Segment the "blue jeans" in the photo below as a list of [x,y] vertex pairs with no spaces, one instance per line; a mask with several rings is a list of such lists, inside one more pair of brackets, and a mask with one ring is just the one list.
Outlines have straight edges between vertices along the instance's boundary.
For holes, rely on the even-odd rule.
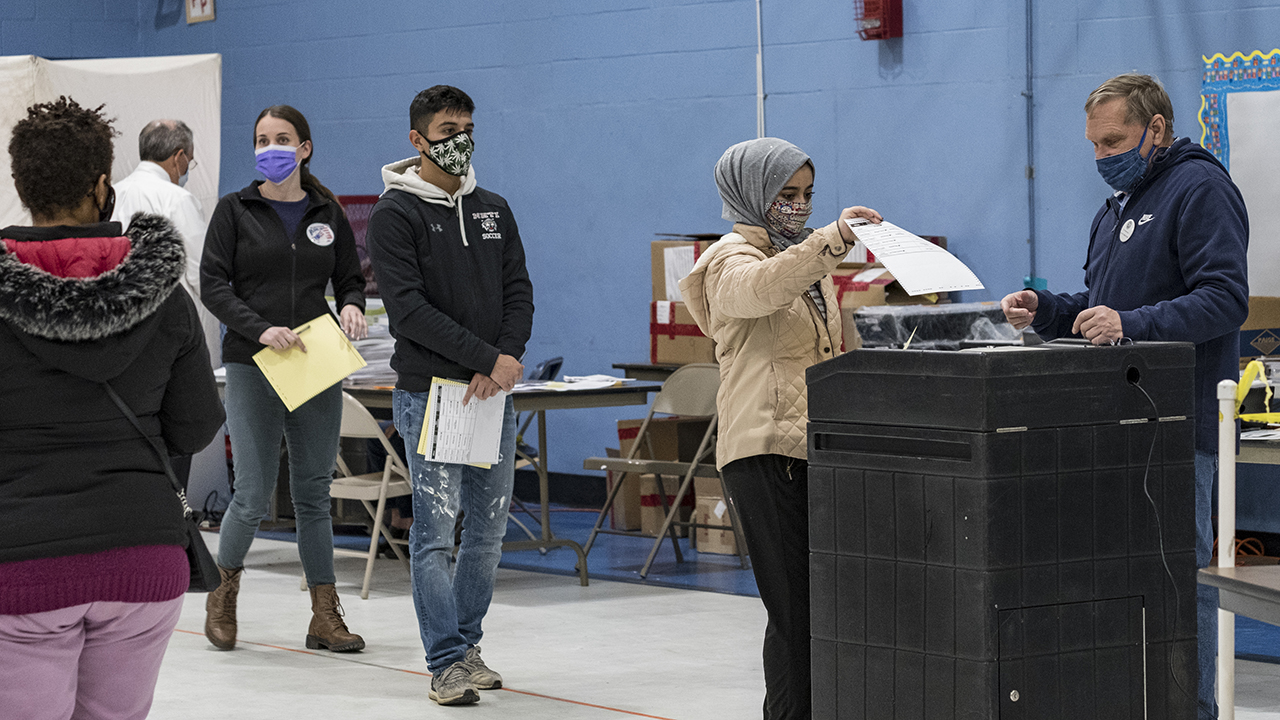
[[299,553],[309,586],[335,583],[330,488],[337,453],[342,413],[341,385],[332,386],[290,413],[256,365],[227,363],[225,405],[235,473],[234,495],[221,524],[217,562],[222,568],[241,568],[258,526],[268,513],[279,469],[281,436],[287,442],[291,493],[295,514]]
[[[483,634],[481,626],[491,600],[514,481],[515,441],[515,415],[511,398],[507,397],[500,450],[500,461],[487,470],[465,465],[430,462],[416,452],[426,409],[427,393],[409,393],[398,389],[393,392],[393,416],[398,432],[404,437],[413,493],[413,523],[409,535],[414,603],[429,670],[434,673],[464,659],[468,647],[479,644]],[[455,535],[455,524],[460,509],[464,513],[462,539],[452,577],[449,568]]]
[[[1197,583],[1196,603],[1199,679],[1199,710],[1198,717],[1210,720],[1217,717],[1217,705],[1215,699],[1216,660],[1217,656],[1217,628],[1218,592],[1216,588]],[[1195,455],[1195,465],[1196,555],[1197,567],[1207,567],[1210,563],[1214,538],[1212,520],[1213,489],[1218,467],[1218,454],[1196,450]]]

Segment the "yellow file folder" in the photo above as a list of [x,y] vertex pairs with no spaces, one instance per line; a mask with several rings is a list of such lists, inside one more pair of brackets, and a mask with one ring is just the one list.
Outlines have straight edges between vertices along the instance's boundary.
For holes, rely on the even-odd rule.
[[254,360],[287,408],[291,412],[324,390],[341,381],[367,364],[331,316],[327,313],[293,330],[307,347],[306,353],[296,346],[280,351],[268,347],[254,355]]

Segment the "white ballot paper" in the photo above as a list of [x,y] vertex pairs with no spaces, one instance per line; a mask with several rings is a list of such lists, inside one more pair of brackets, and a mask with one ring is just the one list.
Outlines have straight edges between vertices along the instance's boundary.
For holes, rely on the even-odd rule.
[[930,293],[983,289],[983,285],[972,271],[963,263],[944,249],[889,222],[873,224],[861,217],[845,221],[858,239],[882,262],[908,294],[914,296]]
[[501,392],[486,400],[480,400],[473,396],[464,407],[462,403],[468,384],[436,377],[432,382],[417,451],[429,461],[472,465],[486,468],[499,461],[506,392]]

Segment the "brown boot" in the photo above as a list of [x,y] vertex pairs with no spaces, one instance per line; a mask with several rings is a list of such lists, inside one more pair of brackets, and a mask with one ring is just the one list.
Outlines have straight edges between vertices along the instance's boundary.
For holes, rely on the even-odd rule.
[[221,584],[218,589],[208,594],[206,602],[205,636],[215,647],[225,650],[234,649],[237,631],[236,606],[242,568],[228,569],[219,566]]
[[306,638],[306,648],[311,649],[326,648],[334,652],[348,652],[361,650],[366,646],[363,637],[349,632],[342,618],[343,612],[333,583],[310,587],[313,615]]

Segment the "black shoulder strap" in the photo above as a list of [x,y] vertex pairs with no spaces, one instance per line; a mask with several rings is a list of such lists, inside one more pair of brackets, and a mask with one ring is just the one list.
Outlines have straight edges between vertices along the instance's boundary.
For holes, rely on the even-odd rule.
[[146,439],[161,462],[168,478],[182,503],[185,516],[189,518],[194,514],[187,502],[185,493],[177,479],[167,455],[156,440],[147,434],[141,426],[137,417],[109,383],[103,382],[102,385],[117,407],[139,433]]

